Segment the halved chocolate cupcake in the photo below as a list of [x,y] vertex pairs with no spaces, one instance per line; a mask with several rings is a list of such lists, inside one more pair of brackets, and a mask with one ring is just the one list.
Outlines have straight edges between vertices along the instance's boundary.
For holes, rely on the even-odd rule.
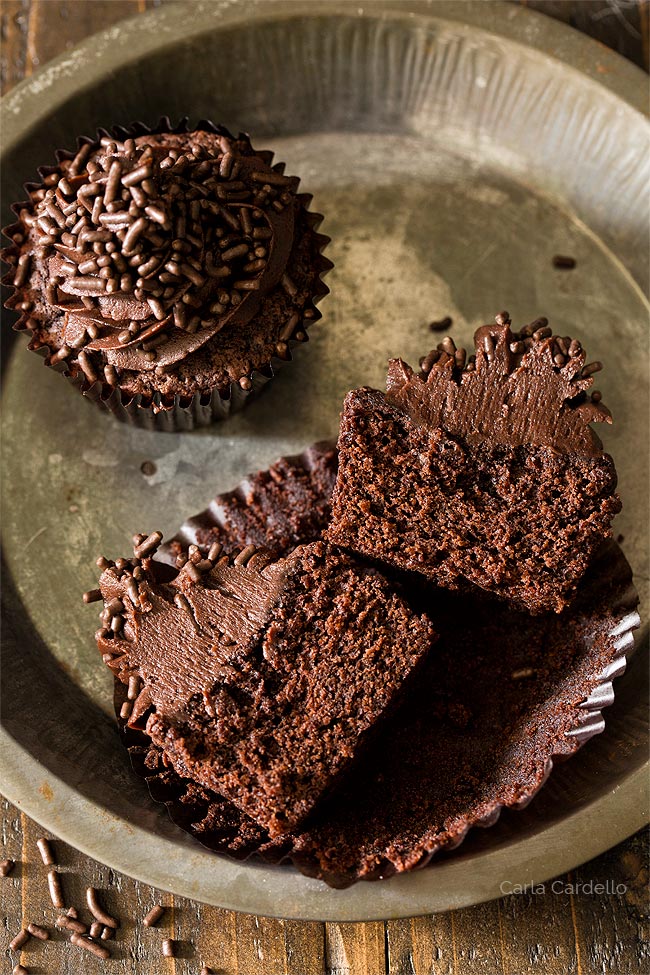
[[57,167],[41,170],[42,183],[29,185],[29,201],[13,206],[19,220],[5,231],[13,243],[2,255],[14,268],[4,280],[16,290],[7,305],[22,312],[17,327],[31,332],[30,348],[45,355],[46,363],[64,372],[80,391],[123,421],[164,429],[188,428],[222,418],[242,406],[290,357],[290,345],[307,340],[306,327],[319,316],[314,303],[328,291],[320,279],[332,265],[320,254],[327,239],[314,230],[322,218],[307,209],[311,197],[298,193],[298,177],[284,175],[284,164],[272,165],[273,153],[254,150],[247,135],[233,136],[226,128],[203,121],[189,131],[186,120],[174,128],[163,118],[154,132],[139,124],[100,133],[98,139],[80,139],[77,153],[59,152]]
[[277,560],[250,545],[231,561],[216,543],[206,559],[191,557],[170,581],[168,569],[149,557],[158,536],[135,538],[134,559],[106,564],[100,582],[105,624],[96,639],[106,662],[124,684],[140,684],[129,723],[143,729],[161,747],[177,772],[226,797],[276,837],[299,825],[363,750],[418,668],[422,666],[436,637],[430,620],[412,611],[402,597],[379,573],[318,542],[295,549],[288,557]]
[[504,312],[495,325],[481,327],[474,337],[476,352],[465,364],[465,353],[447,339],[424,362],[419,375],[398,358],[389,364],[386,394],[363,387],[348,394],[344,405],[339,440],[339,469],[327,538],[331,542],[394,567],[420,573],[436,585],[454,589],[475,585],[535,614],[568,606],[595,552],[611,534],[611,519],[620,510],[615,465],[590,427],[591,422],[612,422],[598,392],[586,396],[600,363],[585,364],[585,353],[578,341],[553,335],[544,318],[515,335]]
[[[567,758],[605,726],[600,711],[613,700],[612,680],[625,670],[625,655],[633,645],[632,630],[639,624],[630,569],[619,547],[609,541],[593,561],[571,606],[562,613],[530,616],[475,590],[472,594],[429,589],[425,598],[441,635],[430,660],[360,762],[357,773],[315,809],[303,828],[277,839],[228,800],[190,778],[178,775],[165,751],[139,730],[123,726],[131,707],[124,684],[116,683],[116,706],[135,771],[146,778],[153,798],[166,804],[172,819],[211,849],[241,858],[256,853],[272,863],[289,858],[304,872],[336,886],[388,876],[424,865],[436,852],[458,846],[473,825],[492,825],[503,807],[522,808],[541,788],[558,758]],[[198,528],[209,528],[211,545],[217,541],[230,551],[259,536],[259,514],[277,505],[277,523],[290,523],[295,472],[303,482],[322,456],[322,448],[311,449],[309,462],[296,458],[273,465],[274,478],[264,471],[247,479],[238,491],[215,498],[208,510],[188,521],[181,537],[201,543]],[[315,487],[322,479],[310,481],[317,508],[325,509],[328,489]],[[236,519],[227,517],[234,506]]]

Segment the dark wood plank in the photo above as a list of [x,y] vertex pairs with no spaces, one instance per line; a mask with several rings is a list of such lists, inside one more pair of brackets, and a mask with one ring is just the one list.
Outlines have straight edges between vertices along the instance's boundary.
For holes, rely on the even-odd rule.
[[363,924],[344,923],[340,924],[329,923],[325,925],[325,957],[327,975],[387,975],[385,940],[385,926],[383,922],[371,922]]

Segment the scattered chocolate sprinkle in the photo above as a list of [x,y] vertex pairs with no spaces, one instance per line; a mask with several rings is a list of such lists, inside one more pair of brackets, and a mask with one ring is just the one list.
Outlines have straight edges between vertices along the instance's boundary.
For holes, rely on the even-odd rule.
[[42,837],[38,839],[36,844],[41,855],[42,861],[46,866],[51,866],[55,864],[55,860],[53,854],[49,841],[46,838]]
[[588,377],[602,370],[603,366],[601,361],[595,361],[586,365],[582,368],[581,375],[584,378]]
[[99,921],[95,921],[91,924],[89,932],[89,936],[95,939],[100,937],[104,927]]
[[256,550],[256,546],[251,544],[245,547],[234,559],[234,564],[239,565],[246,565],[255,552]]
[[50,896],[53,906],[60,909],[65,907],[60,877],[59,873],[56,870],[52,869],[48,873],[48,884]]
[[153,461],[147,460],[141,464],[140,470],[142,474],[148,477],[152,476],[156,473],[157,469],[156,465]]
[[162,940],[162,953],[164,957],[169,957],[171,958],[175,957],[176,951],[176,944],[174,940],[170,938]]
[[449,355],[455,355],[456,351],[456,346],[454,341],[451,337],[447,336],[438,344],[437,350],[445,352]]
[[[183,570],[190,579],[194,583],[198,582],[201,577],[201,574],[196,567],[191,561],[188,561],[183,568]],[[181,605],[178,602],[177,605]]]
[[112,386],[117,386],[119,381],[116,369],[113,365],[109,363],[104,368],[104,375],[107,383]]
[[55,926],[58,928],[67,930],[81,934],[85,934],[88,930],[86,925],[75,917],[60,915],[55,922]]
[[164,914],[165,908],[160,905],[155,905],[147,914],[143,920],[143,924],[148,927],[155,926]]
[[93,383],[97,381],[97,374],[86,352],[82,350],[78,353],[77,360],[81,369],[89,383]]
[[552,263],[554,268],[567,270],[576,268],[576,259],[570,256],[562,255],[557,255],[553,256]]
[[102,595],[100,589],[94,589],[84,592],[82,599],[84,603],[88,604],[102,600]]
[[50,936],[49,931],[45,928],[30,922],[27,927],[27,932],[37,939],[44,941],[49,940]]
[[12,975],[29,975],[29,970],[19,963],[17,963],[14,967],[12,971]]
[[112,928],[119,928],[119,921],[107,914],[102,908],[98,901],[98,893],[96,889],[92,887],[88,887],[86,893],[86,898],[89,909],[94,917],[103,924]]
[[73,933],[70,938],[70,942],[74,945],[85,949],[97,957],[105,960],[110,957],[110,951],[106,948],[97,944],[84,935]]
[[63,362],[63,360],[68,358],[73,349],[70,348],[64,343],[61,347],[57,353],[56,351],[52,357],[52,362]]
[[152,554],[159,546],[162,540],[162,533],[159,531],[155,531],[148,536],[142,543],[134,548],[134,555],[139,559]]
[[215,562],[217,558],[222,554],[223,548],[222,544],[217,541],[212,544],[208,552],[207,558],[212,562]]
[[133,707],[133,702],[126,700],[128,701],[124,701],[120,709],[120,718],[127,721],[131,714]]
[[298,290],[295,284],[286,272],[282,277],[281,282],[282,286],[287,293],[291,297],[295,297]]
[[495,320],[498,325],[503,325],[510,324],[511,320],[510,316],[508,311],[504,310],[498,313],[495,317]]
[[13,870],[15,866],[15,861],[11,859],[6,859],[0,862],[0,877],[7,877]]
[[447,316],[439,320],[434,320],[429,323],[429,329],[433,332],[438,332],[445,331],[452,327],[453,323],[453,318]]
[[29,271],[31,259],[29,254],[23,254],[19,257],[13,283],[15,288],[21,287],[26,281]]
[[293,334],[296,327],[300,321],[300,316],[297,312],[292,315],[282,329],[279,335],[280,340],[285,342],[289,340]]
[[29,933],[27,929],[23,928],[19,932],[9,943],[9,947],[11,951],[18,951],[26,944],[29,939]]

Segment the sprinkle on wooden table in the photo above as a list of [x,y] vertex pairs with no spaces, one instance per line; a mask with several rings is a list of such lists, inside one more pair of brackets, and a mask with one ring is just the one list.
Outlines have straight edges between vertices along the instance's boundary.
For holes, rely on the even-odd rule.
[[97,957],[105,960],[110,957],[110,953],[108,949],[103,946],[96,943],[86,936],[74,933],[71,935],[70,942],[74,945],[83,948],[93,954]]
[[162,952],[163,956],[171,958],[175,957],[176,949],[176,944],[174,940],[169,938],[162,941]]
[[65,915],[60,915],[55,922],[55,926],[60,929],[65,929],[80,934],[86,934],[88,930],[87,925],[86,925],[75,917],[75,918]]
[[101,940],[111,940],[114,936],[114,929],[108,926],[105,926],[102,931],[101,936]]
[[55,860],[53,854],[49,841],[46,838],[42,837],[37,840],[37,844],[43,863],[47,866],[51,866],[55,864]]
[[115,928],[119,928],[119,921],[106,913],[102,908],[98,901],[98,893],[94,887],[88,887],[86,892],[87,902],[89,908],[93,916],[104,925],[108,927]]
[[50,936],[49,931],[45,928],[30,922],[27,927],[27,932],[37,939],[44,941],[49,940]]
[[148,913],[143,920],[143,924],[148,927],[151,927],[156,925],[163,915],[165,911],[164,907],[160,905],[155,905]]
[[29,970],[20,964],[16,964],[13,969],[13,975],[29,975]]
[[23,947],[29,939],[29,933],[27,929],[22,928],[9,944],[10,951],[17,951]]
[[63,909],[65,906],[60,877],[59,873],[54,869],[48,870],[48,884],[50,896],[53,906],[59,909]]
[[104,928],[104,926],[100,921],[95,921],[90,925],[89,935],[94,939],[100,938]]
[[11,859],[6,859],[0,862],[0,877],[7,877],[13,870],[15,866],[15,862]]

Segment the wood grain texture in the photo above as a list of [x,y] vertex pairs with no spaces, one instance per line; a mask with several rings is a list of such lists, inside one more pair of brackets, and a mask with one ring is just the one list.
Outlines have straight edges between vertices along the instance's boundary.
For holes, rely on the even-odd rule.
[[[96,886],[106,909],[122,920],[116,939],[108,942],[113,958],[104,963],[68,943],[68,935],[53,928],[58,911],[50,904],[46,870],[36,848],[37,837],[48,834],[5,801],[1,801],[0,857],[17,861],[12,875],[0,880],[0,948],[5,972],[19,961],[38,975],[155,975],[198,975],[204,963],[219,975],[527,975],[537,971],[549,975],[642,975],[650,966],[650,926],[648,922],[648,834],[640,834],[539,892],[507,897],[496,902],[434,916],[367,924],[325,924],[275,920],[236,914],[163,893],[113,871],[53,838],[66,903],[77,907],[84,921],[91,920],[85,905],[85,887]],[[156,0],[2,0],[0,11],[0,85],[4,93],[46,61],[68,49],[88,34],[157,4]],[[531,5],[593,34],[641,64],[648,63],[648,3],[530,0]],[[30,940],[21,953],[9,953],[8,943],[21,927],[32,921],[53,931],[50,942]],[[155,903],[168,908],[157,927],[145,928],[141,921]],[[177,958],[163,959],[160,945],[167,936],[177,941]],[[588,882],[604,884],[621,892],[586,893]]]

